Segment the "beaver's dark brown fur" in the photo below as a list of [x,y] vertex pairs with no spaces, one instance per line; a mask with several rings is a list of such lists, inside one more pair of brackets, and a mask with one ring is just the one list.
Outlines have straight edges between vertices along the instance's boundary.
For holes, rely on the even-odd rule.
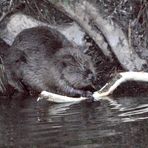
[[91,87],[96,78],[95,69],[89,56],[86,55],[79,50],[79,48],[75,47],[61,34],[57,31],[46,27],[36,27],[34,28],[26,29],[19,34],[16,38],[10,49],[9,54],[5,60],[5,66],[7,71],[9,82],[11,86],[16,88],[17,90],[22,92],[26,89],[30,91],[40,92],[44,90],[65,95],[76,96],[90,96],[91,92],[86,88]]

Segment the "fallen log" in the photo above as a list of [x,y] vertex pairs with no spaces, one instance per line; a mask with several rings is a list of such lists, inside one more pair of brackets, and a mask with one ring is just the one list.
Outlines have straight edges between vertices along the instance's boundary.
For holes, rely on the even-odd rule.
[[6,43],[10,45],[12,44],[15,38],[19,33],[25,29],[33,27],[42,26],[47,26],[49,27],[57,30],[67,37],[67,39],[74,43],[75,44],[79,46],[85,46],[85,41],[83,39],[85,35],[85,31],[84,33],[81,28],[74,22],[66,25],[67,26],[59,25],[56,26],[48,24],[37,20],[30,16],[26,15],[22,13],[15,13],[8,18],[10,19],[5,20],[5,28],[1,27],[1,24],[0,27],[0,35],[3,40],[5,40]]

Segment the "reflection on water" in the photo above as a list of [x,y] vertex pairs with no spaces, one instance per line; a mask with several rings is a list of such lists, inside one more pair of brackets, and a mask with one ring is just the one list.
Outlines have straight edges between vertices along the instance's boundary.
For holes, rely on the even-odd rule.
[[90,104],[83,102],[75,104],[51,104],[43,100],[37,103],[35,98],[29,98],[24,100],[18,99],[11,100],[1,99],[0,104],[0,147],[8,147],[35,148],[87,148],[142,148],[146,148],[148,143],[147,141],[148,137],[148,97],[119,97],[115,99],[111,98],[107,98],[104,100]]

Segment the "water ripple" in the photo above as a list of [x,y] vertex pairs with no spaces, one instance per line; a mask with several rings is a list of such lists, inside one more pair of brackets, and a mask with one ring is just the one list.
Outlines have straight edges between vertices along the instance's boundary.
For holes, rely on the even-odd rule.
[[101,103],[97,102],[91,104],[83,103],[85,102],[74,104],[51,104],[47,102],[43,105],[38,104],[33,100],[27,101],[27,103],[23,103],[23,106],[13,102],[13,104],[5,105],[0,104],[0,147],[4,147],[6,145],[9,147],[34,147],[38,148],[42,147],[46,148],[69,148],[80,147],[80,148],[92,146],[97,147],[103,147],[105,145],[111,148],[114,148],[122,146],[125,147],[136,147],[142,140],[142,144],[146,144],[147,140],[144,141],[143,139],[148,139],[148,129],[147,125],[148,119],[148,104],[147,98],[117,98],[116,100],[111,98],[107,98],[101,101]]

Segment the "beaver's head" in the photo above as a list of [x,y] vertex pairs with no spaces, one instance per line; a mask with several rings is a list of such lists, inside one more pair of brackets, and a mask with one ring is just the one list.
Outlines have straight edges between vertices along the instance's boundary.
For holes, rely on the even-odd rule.
[[90,57],[82,52],[81,53],[80,49],[74,48],[64,48],[59,50],[61,51],[55,54],[56,61],[57,61],[56,63],[58,67],[60,78],[61,79],[66,82],[66,84],[73,87],[73,88],[80,89],[84,89],[93,86],[93,84],[96,80],[96,75],[95,68]]

